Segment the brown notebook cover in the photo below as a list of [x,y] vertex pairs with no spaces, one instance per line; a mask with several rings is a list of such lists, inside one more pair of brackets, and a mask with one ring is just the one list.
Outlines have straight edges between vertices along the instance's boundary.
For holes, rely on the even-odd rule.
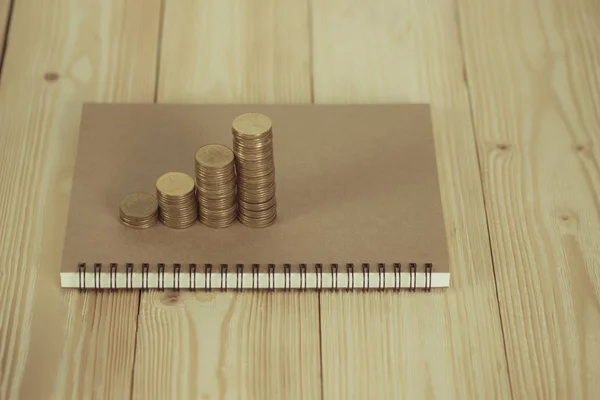
[[[450,273],[429,106],[420,104],[360,105],[250,105],[84,104],[64,247],[61,280],[62,287],[89,289],[251,289],[428,289],[449,286]],[[170,229],[159,223],[150,229],[135,230],[124,227],[119,221],[119,200],[132,191],[147,191],[154,194],[156,179],[167,171],[182,171],[194,176],[194,153],[200,146],[216,142],[232,147],[231,123],[235,117],[246,112],[261,112],[272,119],[277,193],[278,219],[274,225],[260,229],[249,228],[237,221],[227,229],[212,229],[198,222],[186,230]]]

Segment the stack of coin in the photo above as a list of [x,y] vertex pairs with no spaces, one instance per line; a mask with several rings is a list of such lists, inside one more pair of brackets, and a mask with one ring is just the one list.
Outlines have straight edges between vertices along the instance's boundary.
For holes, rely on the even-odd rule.
[[150,194],[142,192],[136,192],[128,195],[121,199],[120,206],[120,220],[125,226],[136,229],[145,229],[155,225],[158,215],[158,203],[155,197]]
[[156,183],[157,196],[159,207],[159,218],[162,223],[168,227],[179,229],[187,228],[193,225],[198,217],[198,209],[196,199],[194,179],[185,173],[177,172],[170,172],[159,177]]
[[207,226],[215,228],[224,228],[233,224],[237,217],[237,205],[234,154],[228,147],[218,144],[209,144],[198,149],[195,155],[196,184],[200,221]]
[[274,158],[273,149],[272,126],[271,120],[267,116],[256,113],[247,113],[237,117],[232,123],[233,147],[236,158],[236,164],[238,203],[238,218],[244,225],[255,228],[261,228],[266,227],[274,223],[277,217]]

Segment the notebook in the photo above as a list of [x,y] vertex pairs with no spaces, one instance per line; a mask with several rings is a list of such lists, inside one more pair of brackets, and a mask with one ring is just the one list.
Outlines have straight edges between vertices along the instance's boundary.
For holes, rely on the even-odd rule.
[[[60,276],[62,287],[99,290],[157,289],[224,290],[427,290],[449,287],[451,277],[429,106],[425,104],[349,105],[283,105],[121,104],[87,103],[83,106]],[[210,228],[198,222],[188,229],[170,229],[160,223],[149,229],[137,230],[125,227],[119,220],[120,198],[134,191],[145,191],[155,194],[156,179],[165,172],[178,171],[194,176],[194,154],[199,147],[213,142],[232,147],[231,124],[235,117],[246,112],[264,113],[272,120],[278,218],[269,228],[249,228],[237,221],[226,229]]]

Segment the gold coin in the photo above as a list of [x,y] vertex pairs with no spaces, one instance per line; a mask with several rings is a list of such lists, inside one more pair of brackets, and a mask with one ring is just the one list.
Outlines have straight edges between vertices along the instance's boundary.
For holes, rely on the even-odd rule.
[[219,199],[211,199],[199,198],[199,204],[201,207],[212,208],[216,208],[227,205],[231,206],[236,203],[236,197],[234,196],[229,196]]
[[184,196],[194,191],[195,187],[194,180],[187,174],[179,172],[169,172],[159,177],[156,183],[157,190],[167,198]]
[[199,191],[197,197],[198,201],[203,201],[201,200],[208,201],[206,200],[212,201],[216,201],[218,200],[223,201],[228,198],[235,198],[236,194],[236,190],[235,188],[232,190],[219,190]]
[[223,201],[228,198],[234,198],[236,195],[236,190],[226,191],[215,191],[199,192],[197,197],[198,201]]
[[245,146],[240,143],[236,142],[234,144],[234,152],[238,158],[243,157],[247,155],[265,155],[269,154],[269,155],[273,153],[273,148],[272,143],[268,143],[258,146]]
[[212,191],[200,192],[198,195],[198,201],[205,200],[219,200],[223,201],[228,198],[235,198],[236,194],[236,190],[227,190],[223,191]]
[[236,212],[237,212],[237,203],[234,203],[233,205],[226,209],[219,210],[211,209],[204,207],[200,209],[200,213],[201,215],[205,215],[217,217],[221,217],[230,215]]
[[151,218],[150,218],[143,220],[133,220],[129,218],[122,216],[120,218],[123,223],[131,225],[139,225],[154,224],[158,218],[158,215],[156,215]]
[[234,154],[228,147],[218,144],[209,144],[198,149],[195,155],[195,160],[199,166],[211,169],[219,169],[227,166],[233,164],[234,160]]
[[159,199],[159,204],[161,208],[175,208],[184,206],[189,205],[195,202],[195,196],[191,196],[193,197],[183,199],[173,200],[164,200],[160,198]]
[[224,182],[211,182],[201,183],[197,185],[197,189],[196,194],[202,193],[206,191],[235,191],[236,185],[237,184],[235,179]]
[[233,200],[228,199],[227,202],[215,203],[203,203],[199,205],[199,210],[201,214],[204,210],[219,211],[230,209],[233,205],[237,204],[237,203],[234,198]]
[[272,149],[274,141],[272,135],[271,135],[258,139],[245,139],[238,136],[234,136],[233,145],[233,152],[235,153],[238,151],[245,152],[243,151],[254,152],[267,149]]
[[254,191],[259,190],[270,187],[275,185],[275,182],[271,179],[272,180],[258,181],[260,180],[244,181],[240,181],[238,187],[239,191],[241,192]]
[[159,219],[163,220],[176,222],[177,221],[186,221],[193,220],[198,218],[198,213],[196,210],[194,213],[191,213],[184,215],[159,214]]
[[240,189],[237,194],[239,197],[266,196],[269,195],[274,196],[276,192],[276,188],[275,185],[271,185],[268,187],[261,186],[257,188],[248,189],[240,187]]
[[123,222],[128,223],[133,225],[138,224],[144,224],[152,222],[155,222],[158,217],[158,214],[153,214],[153,215],[147,218],[141,219],[131,218],[121,214],[120,218]]
[[251,155],[236,155],[237,159],[237,165],[242,167],[242,168],[246,166],[246,164],[250,164],[252,166],[256,166],[263,165],[265,166],[273,163],[272,153],[261,153],[263,154]]
[[233,167],[231,170],[219,175],[210,175],[203,172],[196,172],[196,181],[197,185],[207,184],[213,182],[226,182],[230,180],[235,180],[235,173]]
[[204,215],[200,215],[199,220],[202,222],[207,221],[211,221],[215,223],[232,223],[230,222],[236,219],[237,219],[238,214],[237,213],[221,216],[215,217],[217,216]]
[[275,183],[273,178],[269,178],[267,179],[240,180],[238,183],[238,189],[241,191],[252,190],[256,190],[258,189],[272,186]]
[[277,218],[276,214],[271,217],[270,219],[264,220],[258,220],[245,217],[243,214],[239,214],[238,218],[243,225],[253,228],[262,228],[267,227],[271,225],[275,222]]
[[239,191],[237,198],[246,202],[256,204],[259,203],[264,203],[276,197],[275,189],[267,192],[255,193],[248,192],[244,191]]
[[219,198],[203,198],[199,199],[198,204],[200,208],[204,207],[209,208],[220,207],[229,204],[230,206],[237,203],[237,196],[234,195],[230,196],[226,196]]
[[173,229],[185,229],[190,227],[194,225],[196,221],[196,220],[184,223],[175,223],[161,220],[162,223],[166,226]]
[[225,228],[230,226],[235,222],[237,218],[234,218],[229,220],[223,221],[216,221],[205,219],[201,220],[202,223],[208,227],[220,229]]
[[197,207],[192,207],[187,209],[181,210],[162,210],[159,214],[160,217],[166,218],[181,219],[191,217],[195,217],[197,214]]
[[272,207],[273,208],[262,211],[250,211],[242,209],[239,210],[239,214],[240,214],[250,219],[263,220],[269,219],[274,215],[276,214],[276,208]]
[[273,138],[273,134],[272,129],[268,129],[262,133],[252,133],[248,134],[244,132],[236,130],[232,124],[232,130],[233,136],[235,141],[248,143],[251,144],[255,144],[267,142]]
[[245,113],[235,118],[232,124],[233,133],[241,136],[250,138],[263,136],[270,132],[272,128],[272,121],[266,116],[259,113]]
[[133,224],[125,221],[121,221],[123,225],[129,228],[136,229],[146,229],[151,227],[155,225],[157,220],[153,220],[153,221],[141,224]]
[[192,219],[196,219],[198,215],[198,209],[194,209],[189,212],[177,214],[171,213],[160,213],[159,216],[160,219],[167,220],[178,221],[176,220],[186,221]]
[[237,187],[230,188],[208,189],[204,191],[198,191],[198,199],[203,198],[213,198],[234,197],[236,192],[236,188]]
[[272,155],[274,151],[272,144],[261,146],[257,146],[247,147],[237,143],[234,144],[234,153],[238,159],[243,158],[246,156],[256,156],[260,155],[264,156],[268,155]]
[[138,218],[143,219],[157,212],[158,208],[158,203],[155,197],[148,193],[142,192],[136,192],[128,195],[121,199],[120,204],[120,212],[124,215],[133,218]]
[[250,188],[240,185],[237,195],[240,196],[255,196],[271,194],[274,195],[276,192],[276,187],[274,182],[269,185],[260,185],[256,187]]
[[238,132],[234,131],[233,140],[233,144],[244,147],[258,147],[266,145],[270,145],[274,141],[272,131],[269,131],[261,136],[252,136],[254,137],[246,136],[241,136]]
[[159,213],[180,213],[188,210],[192,210],[197,206],[197,202],[195,199],[192,201],[177,205],[161,205],[161,207]]
[[134,220],[142,220],[150,218],[157,215],[159,211],[158,206],[157,209],[152,212],[151,214],[147,215],[134,215],[128,214],[122,211],[120,213],[121,216],[125,218],[128,218]]
[[247,224],[267,224],[273,221],[277,218],[277,213],[274,213],[269,216],[262,218],[254,218],[246,216],[245,214],[239,213],[238,218],[242,223]]
[[248,203],[258,204],[265,203],[269,201],[274,198],[276,197],[272,194],[268,195],[254,196],[249,196],[245,195],[242,191],[238,197],[238,199],[244,201]]
[[239,202],[239,209],[241,213],[243,209],[244,210],[251,211],[261,211],[266,210],[272,207],[276,206],[276,198],[272,196],[272,198],[262,203],[250,203],[243,200],[239,198],[238,204]]
[[240,189],[240,193],[243,193],[247,195],[257,195],[269,193],[274,193],[276,189],[276,187],[275,182],[273,182],[268,185],[262,185],[252,189],[246,188]]
[[208,190],[230,189],[234,189],[236,184],[236,179],[229,179],[231,180],[223,181],[201,182],[197,187],[197,191],[200,192]]
[[273,151],[273,146],[272,142],[267,142],[259,144],[251,144],[237,141],[234,141],[233,151],[236,156],[240,157],[246,155],[261,155],[271,154]]
[[233,211],[228,213],[225,213],[220,215],[201,213],[200,216],[200,220],[224,221],[232,219],[235,219],[237,216],[237,209],[233,209]]
[[258,161],[252,161],[242,160],[238,159],[236,167],[237,172],[241,172],[263,170],[268,170],[274,168],[274,162],[273,157],[265,159]]
[[237,182],[252,181],[252,180],[261,179],[265,177],[271,177],[275,180],[275,172],[274,168],[269,170],[255,171],[239,171],[239,174],[237,176]]
[[171,196],[166,196],[163,194],[157,191],[157,198],[159,201],[159,205],[166,204],[176,204],[188,202],[193,200],[195,196],[195,190],[185,195],[175,197]]

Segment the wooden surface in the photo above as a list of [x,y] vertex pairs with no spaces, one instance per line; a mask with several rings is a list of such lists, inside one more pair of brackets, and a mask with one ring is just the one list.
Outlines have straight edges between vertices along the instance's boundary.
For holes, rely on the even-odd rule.
[[438,294],[355,293],[351,294],[325,293],[321,295],[323,366],[323,382],[325,398],[343,399],[352,398],[377,398],[394,399],[439,398],[449,399],[506,398],[510,396],[482,193],[470,118],[468,93],[462,74],[463,65],[457,26],[451,2],[382,1],[372,4],[368,13],[341,0],[313,3],[313,41],[314,97],[316,103],[365,102],[431,102],[444,209],[452,267],[452,291]]
[[[600,129],[600,4],[594,0],[509,0],[501,2],[466,0],[297,1],[189,0],[72,1],[0,0],[0,38],[7,42],[0,82],[0,399],[100,398],[289,399],[397,399],[434,398],[595,399],[600,388],[600,185],[598,138]],[[243,102],[286,103],[431,102],[453,277],[452,290],[427,294],[280,294],[162,293],[82,294],[59,289],[58,276],[81,102],[90,100],[134,102]]]
[[[10,21],[9,19],[11,3],[10,0],[0,0],[0,44],[5,43],[5,37],[7,32],[10,27]],[[2,64],[1,60],[3,59],[4,53],[4,47],[0,45],[0,65]]]
[[145,35],[144,31],[157,32],[160,2],[144,0],[129,1],[75,2],[64,0],[21,0],[15,2],[0,87],[0,254],[0,399],[47,399],[124,398],[131,393],[139,294],[131,293],[82,295],[75,291],[63,291],[59,286],[59,272],[80,113],[81,101],[152,101],[154,95],[155,67],[158,35]]
[[600,309],[600,150],[600,4],[596,1],[519,1],[487,2],[462,0],[460,4],[460,15],[476,136],[480,159],[501,312],[503,319],[508,365],[515,398],[596,399],[600,385]]

